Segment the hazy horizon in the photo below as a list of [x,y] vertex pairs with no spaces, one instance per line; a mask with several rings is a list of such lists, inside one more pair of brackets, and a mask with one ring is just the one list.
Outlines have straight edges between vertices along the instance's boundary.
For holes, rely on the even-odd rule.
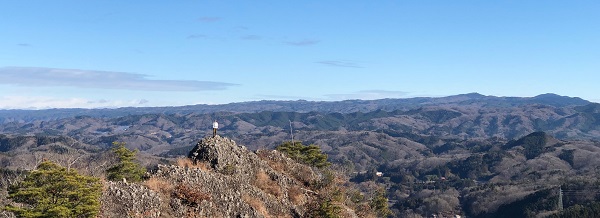
[[336,101],[352,99],[368,100],[390,98],[437,97],[477,92],[485,95],[527,97],[550,93],[580,98],[600,103],[599,75],[600,29],[594,28],[600,19],[600,2],[469,2],[465,1],[395,2],[302,1],[294,2],[262,1],[205,2],[187,1],[168,3],[137,1],[60,1],[4,1],[0,5],[4,10],[0,25],[4,30],[0,45],[0,109],[91,108],[142,107],[218,104],[264,100],[287,100]]
[[[336,102],[358,100],[366,100],[364,99],[351,99],[337,100],[321,101],[317,100],[295,99],[284,100],[270,99],[264,99],[260,100],[254,100],[235,102],[224,103],[214,104],[204,104],[202,103],[198,104],[176,105],[168,105],[146,106],[141,105],[139,106],[127,106],[119,107],[121,106],[111,107],[54,107],[34,108],[36,107],[24,108],[0,108],[0,110],[38,110],[61,109],[114,109],[136,107],[140,108],[149,107],[147,108],[158,107],[181,107],[199,105],[209,105],[214,106],[230,104],[243,103],[253,102],[268,101],[273,101],[282,102],[287,101],[294,102],[298,101],[321,102]],[[526,98],[532,98],[541,95],[548,94],[552,94],[567,97],[576,98],[580,98],[576,96],[568,96],[562,95],[555,93],[544,93],[533,96],[497,96],[481,94],[481,93],[472,92],[470,93],[465,93],[456,95],[440,96],[426,96],[416,97],[394,98],[366,99],[369,100],[400,99],[423,98],[440,98],[456,96],[460,95],[473,94],[480,94],[486,96],[498,97],[502,98],[504,97],[511,98],[509,97]],[[595,103],[600,103],[600,102],[596,102],[581,98],[581,99]]]

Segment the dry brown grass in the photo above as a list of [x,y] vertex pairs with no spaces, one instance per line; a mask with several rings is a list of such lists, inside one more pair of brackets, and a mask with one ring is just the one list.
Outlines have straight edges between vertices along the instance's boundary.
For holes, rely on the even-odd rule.
[[315,174],[313,172],[310,167],[306,166],[302,166],[304,167],[299,167],[294,171],[291,173],[292,177],[296,179],[306,185],[313,183],[315,178]]
[[285,172],[287,168],[284,162],[275,158],[271,156],[270,152],[265,150],[258,150],[257,153],[256,153],[259,158],[267,162],[270,167],[275,170],[281,172]]
[[169,182],[159,178],[151,177],[153,178],[151,178],[144,182],[144,185],[153,191],[168,196],[172,193],[173,189],[173,184]]
[[287,168],[284,163],[277,161],[276,161],[271,160],[267,161],[270,167],[275,170],[279,172],[286,173],[287,173]]
[[182,167],[190,167],[194,165],[192,160],[188,158],[178,158],[176,161],[176,165]]
[[199,161],[195,164],[194,164],[193,160],[192,160],[188,158],[178,158],[176,161],[176,165],[181,167],[190,168],[196,168],[200,169],[204,171],[209,171],[210,169],[210,168],[207,163]]
[[203,201],[212,199],[211,198],[211,196],[205,193],[200,191],[197,187],[191,187],[183,184],[179,184],[175,189],[172,196],[181,199],[188,204],[192,206],[200,205],[199,204]]
[[303,201],[305,197],[304,192],[299,188],[301,187],[293,186],[288,191],[288,197],[291,202],[297,205],[301,204]]
[[285,158],[281,158],[281,157],[266,150],[259,150],[255,153],[263,160],[266,161],[271,168],[279,172],[290,176],[308,186],[310,184],[314,181],[315,175],[311,167],[301,164],[287,163]]
[[271,217],[268,212],[263,202],[253,197],[247,195],[243,195],[241,199],[257,211],[262,215],[267,218],[269,218]]
[[254,185],[256,186],[267,193],[271,194],[277,197],[281,197],[282,193],[281,189],[278,184],[274,181],[263,171],[259,171],[256,175],[256,179],[254,181]]
[[106,192],[108,188],[107,179],[103,176],[99,178],[100,181],[102,185],[102,193],[106,193]]

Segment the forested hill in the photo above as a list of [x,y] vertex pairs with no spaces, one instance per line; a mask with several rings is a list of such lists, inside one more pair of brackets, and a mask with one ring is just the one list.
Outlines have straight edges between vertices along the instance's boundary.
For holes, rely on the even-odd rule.
[[[165,108],[135,108],[92,110],[3,111],[0,127],[0,169],[32,169],[40,160],[53,159],[65,166],[78,166],[92,175],[100,175],[107,157],[107,151],[112,142],[124,142],[128,148],[140,150],[140,162],[149,167],[187,155],[199,139],[211,134],[211,125],[215,118],[219,120],[219,134],[247,146],[249,150],[271,149],[292,138],[306,145],[315,145],[328,155],[328,159],[365,193],[377,186],[385,187],[390,206],[395,215],[400,217],[460,214],[472,217],[528,217],[556,214],[560,186],[565,190],[564,207],[572,211],[584,205],[600,201],[600,195],[583,198],[567,194],[600,189],[600,182],[597,178],[600,168],[600,104],[591,103],[581,99],[548,94],[530,98],[510,98],[467,94],[442,98],[389,99],[369,101],[317,102],[300,101],[286,102],[268,101],[209,106],[196,106]],[[12,112],[19,116],[8,116]]]
[[575,97],[570,97],[553,94],[545,94],[527,98],[486,96],[476,93],[465,94],[445,97],[433,98],[426,97],[399,99],[361,100],[329,101],[307,101],[303,100],[293,101],[259,101],[235,103],[216,105],[204,105],[206,104],[174,107],[134,107],[111,109],[58,109],[36,110],[0,110],[0,123],[13,122],[29,122],[37,120],[51,120],[79,116],[85,116],[111,118],[130,115],[153,114],[183,114],[196,113],[201,114],[222,112],[243,113],[249,113],[265,111],[288,112],[312,112],[335,113],[371,112],[377,110],[391,111],[416,109],[425,106],[476,106],[485,107],[489,106],[498,107],[509,107],[532,104],[538,104],[559,107],[581,106],[590,104],[591,102]]

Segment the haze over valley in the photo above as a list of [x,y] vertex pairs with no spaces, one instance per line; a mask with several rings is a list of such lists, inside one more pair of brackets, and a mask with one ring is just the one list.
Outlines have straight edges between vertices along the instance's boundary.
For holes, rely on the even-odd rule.
[[600,12],[600,1],[268,1],[93,1],[1,1],[0,41],[0,217],[454,217],[600,217],[600,72]]
[[[199,105],[179,107],[103,109],[4,110],[0,112],[1,156],[2,168],[14,170],[34,168],[40,159],[52,159],[66,164],[76,156],[82,159],[72,163],[74,167],[86,169],[93,175],[102,175],[102,166],[95,166],[109,151],[113,142],[125,142],[128,148],[140,150],[143,165],[150,168],[187,156],[198,140],[211,134],[210,124],[215,120],[220,122],[219,135],[233,140],[251,150],[271,150],[286,141],[294,140],[319,146],[338,170],[366,193],[372,185],[385,187],[390,208],[396,216],[439,214],[460,214],[474,216],[503,216],[510,213],[537,214],[558,214],[557,202],[533,209],[528,205],[540,201],[555,201],[559,185],[576,192],[594,187],[600,163],[595,159],[600,151],[600,105],[579,98],[548,94],[527,98],[486,96],[472,93],[448,97],[343,101],[337,102],[288,101],[267,101],[235,103],[224,105]],[[573,195],[564,207],[593,202],[594,197],[581,198]],[[383,172],[383,177],[374,176],[376,171]]]

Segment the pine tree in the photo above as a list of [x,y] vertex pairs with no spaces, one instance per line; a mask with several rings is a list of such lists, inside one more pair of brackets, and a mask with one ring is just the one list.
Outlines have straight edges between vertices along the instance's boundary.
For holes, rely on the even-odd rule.
[[98,214],[100,207],[100,197],[102,193],[102,185],[97,178],[80,175],[75,171],[64,168],[55,163],[48,161],[44,161],[38,166],[36,170],[30,172],[24,180],[13,186],[9,187],[9,198],[18,203],[22,203],[22,206],[8,206],[3,209],[13,212],[19,217],[94,217]]
[[331,165],[327,160],[328,156],[327,154],[322,153],[320,147],[311,144],[311,145],[306,146],[299,142],[294,142],[293,144],[290,142],[285,142],[277,147],[276,149],[281,152],[285,153],[291,158],[299,162],[313,166],[318,168],[322,168]]
[[341,217],[340,214],[342,210],[342,208],[334,202],[329,199],[328,200],[324,200],[319,206],[318,210],[316,212],[315,217],[326,218],[337,218]]
[[125,179],[132,182],[136,182],[141,181],[143,175],[145,171],[141,166],[134,161],[137,150],[130,150],[125,147],[125,142],[113,142],[113,146],[112,151],[116,154],[118,159],[118,163],[107,170],[107,178],[112,181],[119,181]]
[[392,213],[388,205],[388,199],[385,195],[385,190],[381,188],[376,191],[375,195],[371,200],[370,205],[373,210],[378,214],[378,217],[388,217],[392,215]]

